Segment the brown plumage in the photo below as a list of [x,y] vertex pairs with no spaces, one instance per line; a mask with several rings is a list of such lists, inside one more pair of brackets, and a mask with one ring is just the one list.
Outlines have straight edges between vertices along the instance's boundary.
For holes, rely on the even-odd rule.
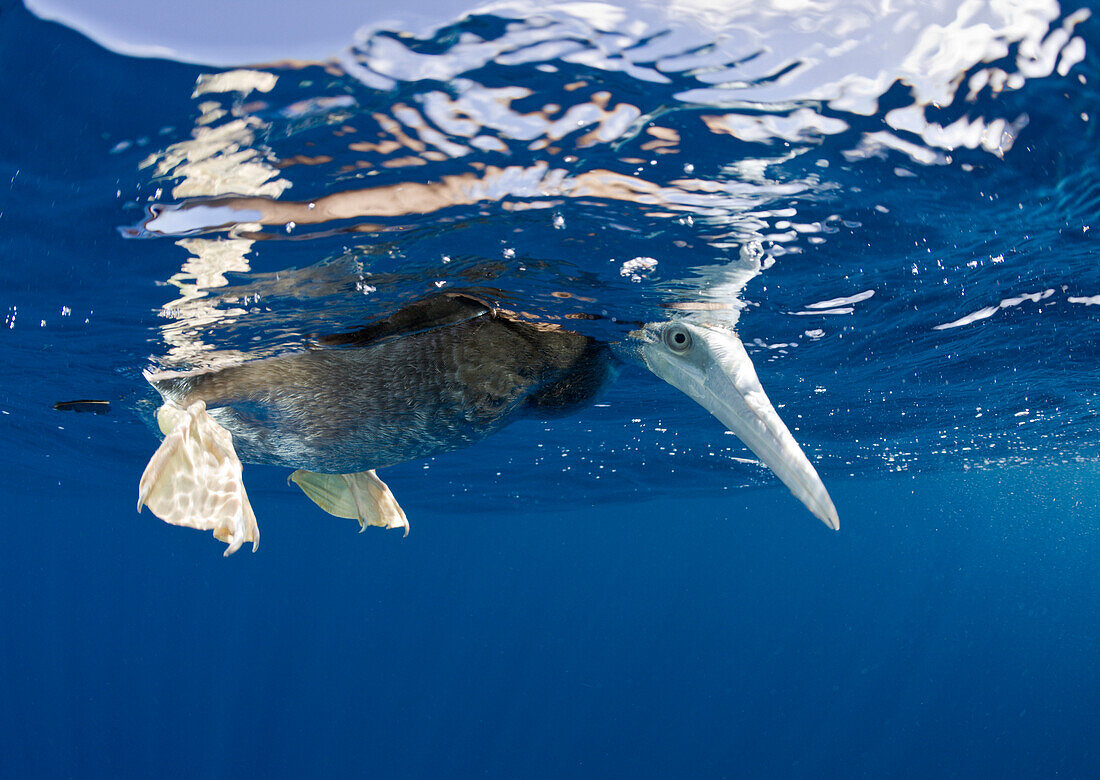
[[616,362],[609,347],[581,334],[510,319],[478,299],[457,293],[430,297],[405,307],[388,318],[353,333],[323,338],[317,348],[197,375],[153,379],[154,386],[166,398],[184,407],[203,399],[212,417],[233,434],[234,445],[242,460],[326,473],[352,473],[391,465],[469,446],[527,413],[548,416],[570,412],[591,400],[616,372]]

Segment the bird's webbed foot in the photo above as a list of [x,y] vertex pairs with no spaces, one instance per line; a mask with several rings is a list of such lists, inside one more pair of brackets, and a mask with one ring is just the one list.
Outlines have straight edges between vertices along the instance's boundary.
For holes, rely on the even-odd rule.
[[288,478],[300,487],[307,496],[323,510],[337,517],[358,520],[362,531],[368,526],[377,526],[387,528],[403,528],[406,537],[409,530],[409,524],[405,514],[386,484],[371,470],[348,474],[322,474],[298,469]]
[[184,409],[171,402],[165,403],[157,412],[158,423],[165,437],[144,471],[139,484],[138,511],[146,505],[156,516],[171,524],[212,531],[215,538],[228,544],[225,556],[235,553],[245,542],[252,542],[254,552],[260,539],[257,523],[243,484],[241,463],[234,450],[231,434],[210,416],[203,401],[197,401]]

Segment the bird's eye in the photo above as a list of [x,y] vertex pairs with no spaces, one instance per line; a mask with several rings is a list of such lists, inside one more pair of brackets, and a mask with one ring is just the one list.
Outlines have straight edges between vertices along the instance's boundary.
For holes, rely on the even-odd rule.
[[692,347],[692,337],[687,328],[681,325],[676,324],[668,326],[664,331],[663,336],[664,342],[669,349],[675,353],[682,354],[688,352]]

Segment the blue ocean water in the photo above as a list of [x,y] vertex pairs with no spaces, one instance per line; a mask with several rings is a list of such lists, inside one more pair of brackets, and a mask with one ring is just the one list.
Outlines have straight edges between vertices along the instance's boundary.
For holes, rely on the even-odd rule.
[[[0,355],[0,489],[8,508],[0,532],[0,768],[7,777],[314,775],[451,776],[1091,776],[1098,759],[1100,322],[1097,17],[1086,5],[781,3],[661,12],[650,6],[502,4],[425,32],[366,25],[331,62],[276,62],[232,70],[120,55],[12,3],[0,6]],[[246,464],[245,481],[264,536],[260,550],[223,559],[211,536],[134,513],[138,478],[157,443],[146,422],[156,402],[142,371],[204,367],[300,349],[319,333],[350,330],[434,291],[473,289],[519,315],[609,340],[685,309],[735,323],[768,392],[828,486],[842,519],[838,534],[823,528],[706,412],[642,369],[629,366],[595,405],[566,419],[525,419],[470,449],[384,470],[413,527],[408,538],[323,515],[274,468]],[[111,399],[106,415],[55,412],[56,400]]]

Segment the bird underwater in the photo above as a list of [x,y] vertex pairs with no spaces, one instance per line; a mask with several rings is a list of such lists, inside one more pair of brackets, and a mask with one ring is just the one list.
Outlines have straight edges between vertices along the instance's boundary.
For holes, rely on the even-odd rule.
[[374,470],[470,446],[524,415],[549,417],[571,413],[587,404],[617,376],[623,361],[637,362],[696,401],[734,433],[813,514],[834,530],[839,527],[837,512],[818,474],[768,399],[739,337],[730,329],[686,316],[641,326],[619,342],[608,344],[556,325],[522,320],[473,295],[455,292],[423,298],[358,331],[319,339],[316,347],[209,371],[144,374],[164,400],[156,419],[164,438],[140,478],[138,503],[168,523],[211,531],[231,555],[248,541],[257,549],[260,533],[243,484],[241,461],[292,468],[291,479],[325,512],[372,526],[409,529],[404,511]]

